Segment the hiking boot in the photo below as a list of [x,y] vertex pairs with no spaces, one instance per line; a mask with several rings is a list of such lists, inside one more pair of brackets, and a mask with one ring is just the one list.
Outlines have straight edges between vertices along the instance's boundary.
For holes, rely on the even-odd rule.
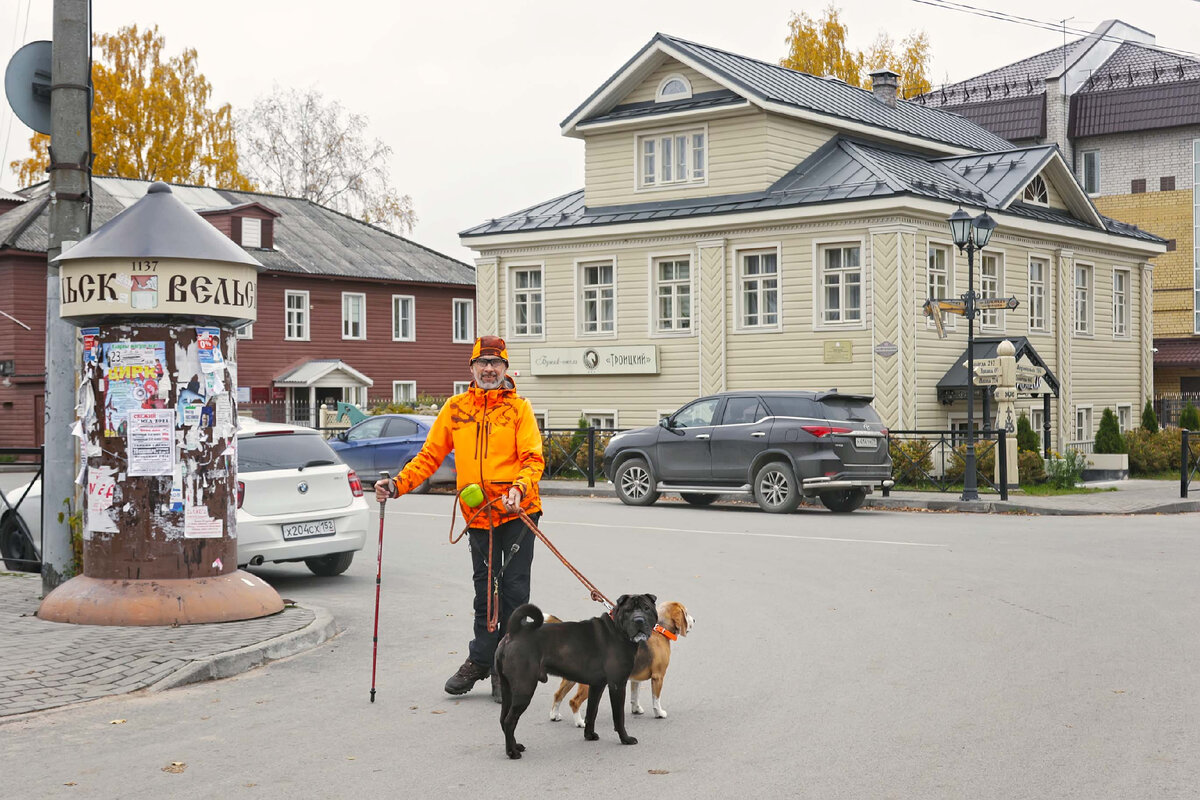
[[467,693],[477,681],[487,677],[490,671],[487,666],[474,662],[468,658],[452,677],[448,679],[444,687],[445,692],[452,695],[459,695]]
[[494,671],[491,675],[491,694],[493,702],[498,703],[502,703],[502,698],[499,677]]

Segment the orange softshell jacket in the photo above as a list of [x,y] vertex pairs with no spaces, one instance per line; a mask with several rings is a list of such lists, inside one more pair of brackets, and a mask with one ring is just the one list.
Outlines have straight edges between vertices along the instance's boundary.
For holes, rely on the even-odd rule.
[[[473,483],[481,485],[487,500],[505,494],[511,485],[517,485],[523,492],[522,508],[529,514],[541,510],[538,483],[544,468],[541,434],[528,401],[517,395],[511,379],[506,377],[503,388],[485,391],[472,384],[466,392],[451,397],[442,408],[420,451],[394,480],[399,493],[405,493],[419,485],[434,473],[448,454],[454,450],[459,491]],[[498,503],[489,508],[491,522],[497,524],[517,517]],[[487,527],[489,513],[472,522],[472,527]],[[460,501],[460,508],[466,519],[476,511]]]

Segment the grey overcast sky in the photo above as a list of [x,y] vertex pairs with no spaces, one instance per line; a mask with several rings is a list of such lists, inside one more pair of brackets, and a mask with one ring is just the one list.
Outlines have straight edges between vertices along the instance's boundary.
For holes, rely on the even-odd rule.
[[[390,169],[394,186],[412,196],[419,220],[410,238],[428,247],[472,263],[473,253],[459,244],[457,231],[583,186],[583,142],[560,136],[558,123],[659,31],[774,63],[783,55],[790,12],[799,10],[819,18],[827,2],[695,0],[684,4],[621,0],[592,4],[547,0],[372,0],[210,1],[198,4],[160,0],[93,0],[93,30],[110,34],[125,25],[158,26],[170,55],[192,46],[198,51],[199,67],[213,85],[214,100],[242,110],[274,86],[315,89],[370,119],[370,133],[393,147]],[[913,30],[925,30],[931,39],[933,83],[961,80],[1062,44],[1064,34],[911,0],[838,0],[854,49],[867,49],[881,29],[897,41]],[[974,0],[959,7],[999,11],[1028,19],[1090,31],[1103,19],[1118,18],[1154,34],[1161,46],[1200,52],[1200,1],[1177,0]],[[51,38],[53,0],[0,0],[0,46],[8,56],[27,41]],[[4,102],[0,111],[1,187],[19,189],[7,163],[27,156],[29,132]]]

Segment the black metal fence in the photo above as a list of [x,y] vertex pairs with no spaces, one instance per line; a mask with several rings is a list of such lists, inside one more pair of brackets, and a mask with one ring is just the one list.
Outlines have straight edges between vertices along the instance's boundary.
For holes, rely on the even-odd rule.
[[1156,394],[1153,400],[1153,405],[1157,420],[1160,426],[1178,427],[1181,415],[1188,402],[1200,409],[1200,394],[1192,392],[1180,392],[1178,393],[1166,393]]
[[614,429],[589,427],[585,428],[548,428],[542,430],[543,454],[546,464],[542,479],[586,479],[588,487],[595,487],[597,475],[602,475],[602,460],[604,450],[611,439],[621,429]]
[[[945,492],[962,488],[966,465],[966,437],[964,431],[942,430],[888,430],[888,444],[893,464],[893,479],[897,488],[911,488]],[[980,492],[995,491],[1003,502],[1008,499],[1008,482],[1006,448],[1013,446],[1004,430],[982,430],[977,433],[975,445],[977,486]],[[994,473],[994,465],[999,462],[998,481]],[[890,490],[885,488],[882,493],[887,496]]]
[[36,520],[38,531],[44,530],[41,524],[43,511],[40,497],[36,503],[26,500],[34,483],[42,478],[44,465],[42,448],[0,447],[0,457],[11,457],[18,463],[36,471],[33,478],[17,496],[15,502],[10,503],[7,492],[0,492],[0,555],[6,569],[29,572],[41,572],[41,542],[34,543],[29,528],[29,520]]
[[1190,484],[1200,470],[1200,436],[1194,443],[1189,435],[1194,432],[1182,428],[1181,433],[1180,468],[1180,496],[1185,499],[1189,496]]

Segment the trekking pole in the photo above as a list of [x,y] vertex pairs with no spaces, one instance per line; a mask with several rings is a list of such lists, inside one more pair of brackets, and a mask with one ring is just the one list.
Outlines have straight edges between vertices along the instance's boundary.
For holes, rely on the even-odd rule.
[[[370,692],[370,702],[374,703],[376,691],[376,671],[378,644],[378,631],[380,600],[383,542],[386,498],[380,502],[379,521],[380,521],[378,550],[377,555],[377,571],[374,626],[371,687]],[[394,489],[391,485],[391,477],[387,471],[380,471],[380,479],[388,484],[389,496]]]

